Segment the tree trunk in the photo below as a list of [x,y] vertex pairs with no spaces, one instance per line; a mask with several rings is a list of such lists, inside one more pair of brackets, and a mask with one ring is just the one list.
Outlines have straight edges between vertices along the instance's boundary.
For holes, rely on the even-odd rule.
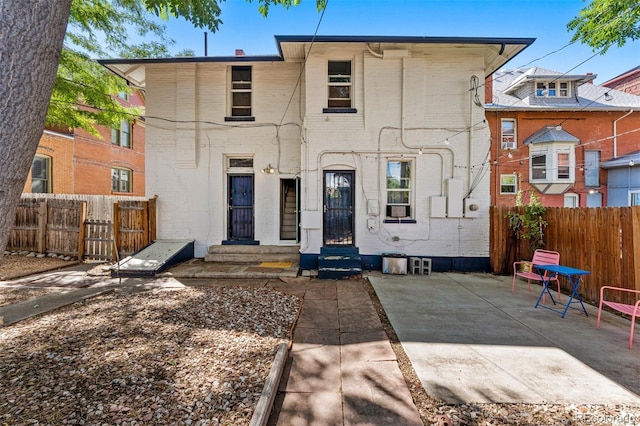
[[0,0],[0,206],[0,263],[10,234],[15,222],[15,211],[45,124],[46,115],[55,79],[72,0]]

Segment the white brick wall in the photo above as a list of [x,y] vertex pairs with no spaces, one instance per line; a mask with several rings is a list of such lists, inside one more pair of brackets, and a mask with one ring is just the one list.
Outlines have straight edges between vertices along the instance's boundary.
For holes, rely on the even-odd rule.
[[[469,80],[473,74],[484,80],[483,53],[476,49],[446,49],[438,46],[422,47],[405,59],[382,59],[371,56],[363,45],[346,44],[338,48],[319,44],[311,51],[300,86],[294,91],[302,64],[277,62],[253,63],[252,105],[255,122],[224,122],[227,111],[227,64],[212,63],[146,64],[147,96],[147,193],[158,196],[158,238],[195,238],[197,256],[203,256],[207,248],[227,238],[227,169],[225,160],[230,154],[254,157],[255,201],[255,238],[265,244],[279,244],[279,203],[280,179],[301,176],[301,203],[304,211],[322,212],[322,170],[355,170],[356,244],[364,255],[395,251],[434,256],[488,256],[489,174],[481,166],[489,148],[489,133],[484,124],[473,130],[472,141],[466,128],[483,120],[484,111],[470,103]],[[415,224],[383,223],[385,209],[386,161],[390,158],[413,159]],[[472,195],[481,201],[480,218],[430,218],[430,196],[445,196],[444,179],[455,177],[463,182],[464,194],[479,173],[482,177]],[[327,64],[328,60],[353,59],[353,84],[354,114],[323,114],[327,99]],[[301,251],[317,254],[322,244],[322,229],[305,229],[302,233]],[[369,216],[366,206],[372,200],[377,201],[381,216]],[[277,168],[277,173],[269,175],[260,172],[268,163]],[[373,232],[367,229],[368,218],[375,218],[377,225]],[[279,122],[289,123],[277,130]],[[469,143],[474,147],[469,159]]]

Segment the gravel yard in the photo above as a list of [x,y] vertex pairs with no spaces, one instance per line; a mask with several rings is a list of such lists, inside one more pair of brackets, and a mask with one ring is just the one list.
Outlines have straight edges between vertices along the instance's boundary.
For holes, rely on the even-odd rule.
[[[280,342],[287,341],[301,302],[298,298],[265,288],[224,287],[212,288],[199,287],[137,293],[120,290],[91,299],[0,329],[0,424],[79,425],[113,424],[124,425],[156,424],[161,425],[248,425]],[[427,395],[386,316],[372,287],[367,280],[362,280],[379,314],[415,403],[426,425],[640,425],[640,407],[608,406],[577,404],[468,404],[447,405]],[[69,263],[58,259],[35,259],[22,256],[5,256],[0,272],[22,273],[41,270],[45,261],[48,267],[65,266]],[[58,289],[0,288],[0,306],[33,298]]]
[[0,330],[0,424],[93,425],[97,424],[248,425],[270,370],[278,343],[289,341],[290,331],[301,303],[297,297],[262,288],[223,287],[219,288],[193,288],[135,293],[119,291],[80,302]]

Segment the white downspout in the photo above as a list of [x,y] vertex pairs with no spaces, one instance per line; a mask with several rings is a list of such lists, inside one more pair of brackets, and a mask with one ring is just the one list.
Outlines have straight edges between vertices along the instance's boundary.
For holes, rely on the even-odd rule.
[[613,159],[617,158],[617,122],[625,118],[634,112],[633,108],[630,111],[621,117],[613,121]]

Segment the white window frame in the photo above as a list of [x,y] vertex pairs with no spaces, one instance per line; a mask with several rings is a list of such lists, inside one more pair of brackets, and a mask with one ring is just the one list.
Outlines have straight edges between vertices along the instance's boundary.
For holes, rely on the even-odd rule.
[[[575,182],[575,151],[573,147],[549,145],[543,149],[539,149],[531,150],[529,156],[530,163],[529,174],[529,181],[532,183],[570,183]],[[534,158],[544,155],[545,159],[544,166],[535,164]],[[569,164],[560,166],[560,159],[566,155]],[[545,176],[544,178],[538,177],[533,177],[536,175],[535,170],[541,171]],[[562,177],[560,177],[560,171],[566,169],[566,173],[562,173]]]
[[[500,177],[500,194],[509,195],[515,195],[517,194],[518,186],[518,178],[517,174],[501,174]],[[513,191],[503,191],[503,187],[507,187],[509,186],[513,187]],[[509,179],[513,179],[513,183],[505,183],[504,180],[508,178]]]
[[[391,220],[410,219],[414,217],[414,208],[413,203],[414,197],[413,193],[414,189],[414,160],[404,159],[388,159],[386,169],[385,189],[386,197],[385,201],[386,207],[385,217]],[[399,187],[389,187],[390,179],[397,178],[399,181]],[[399,175],[395,176],[395,171],[390,170],[391,164],[399,164],[398,171]],[[407,170],[402,165],[408,164],[409,176],[402,177],[402,172]],[[393,200],[398,196],[395,194],[400,194],[401,200]],[[406,193],[403,197],[402,193]]]
[[125,193],[129,193],[133,192],[133,170],[127,168],[121,167],[111,167],[111,188],[112,192]]
[[629,193],[629,200],[628,205],[631,206],[636,206],[640,205],[640,190],[630,190]]
[[[501,143],[501,149],[507,149],[511,150],[516,149],[517,145],[517,140],[516,119],[512,118],[502,118],[501,121],[500,133]],[[512,134],[505,133],[505,129],[504,124],[506,123],[512,123]]]
[[[253,117],[253,98],[252,94],[253,82],[253,67],[249,65],[244,65],[240,66],[229,66],[229,107],[228,116],[232,117],[245,118]],[[235,105],[235,94],[248,94],[249,98],[249,105]],[[241,71],[246,71],[248,68],[250,80],[234,80],[234,70]],[[241,111],[246,113],[240,113]]]
[[[327,64],[327,109],[349,109],[353,108],[353,79],[354,65],[352,60],[348,59],[341,60],[329,60]],[[349,63],[349,74],[331,74],[331,63]],[[348,88],[349,98],[339,97],[331,97],[332,88],[336,88],[337,87],[344,87]],[[348,98],[349,104],[347,105],[337,105],[336,103],[346,101]]]
[[535,81],[535,97],[541,97],[566,98],[571,97],[571,85],[570,81],[564,80],[553,80],[549,81]]
[[574,193],[565,193],[564,196],[564,207],[571,208],[575,208],[579,207],[579,195]]
[[[31,193],[52,193],[52,185],[51,181],[52,171],[52,157],[44,155],[36,154],[32,160],[31,175]],[[38,161],[44,162],[44,177],[42,173],[37,174],[41,176],[35,176],[36,172],[38,171],[36,165]],[[34,183],[42,183],[43,191],[34,191]],[[42,171],[42,168],[40,167],[39,171]]]
[[124,148],[132,149],[132,123],[128,120],[121,120],[119,128],[111,128],[111,141],[113,145],[120,146]]

